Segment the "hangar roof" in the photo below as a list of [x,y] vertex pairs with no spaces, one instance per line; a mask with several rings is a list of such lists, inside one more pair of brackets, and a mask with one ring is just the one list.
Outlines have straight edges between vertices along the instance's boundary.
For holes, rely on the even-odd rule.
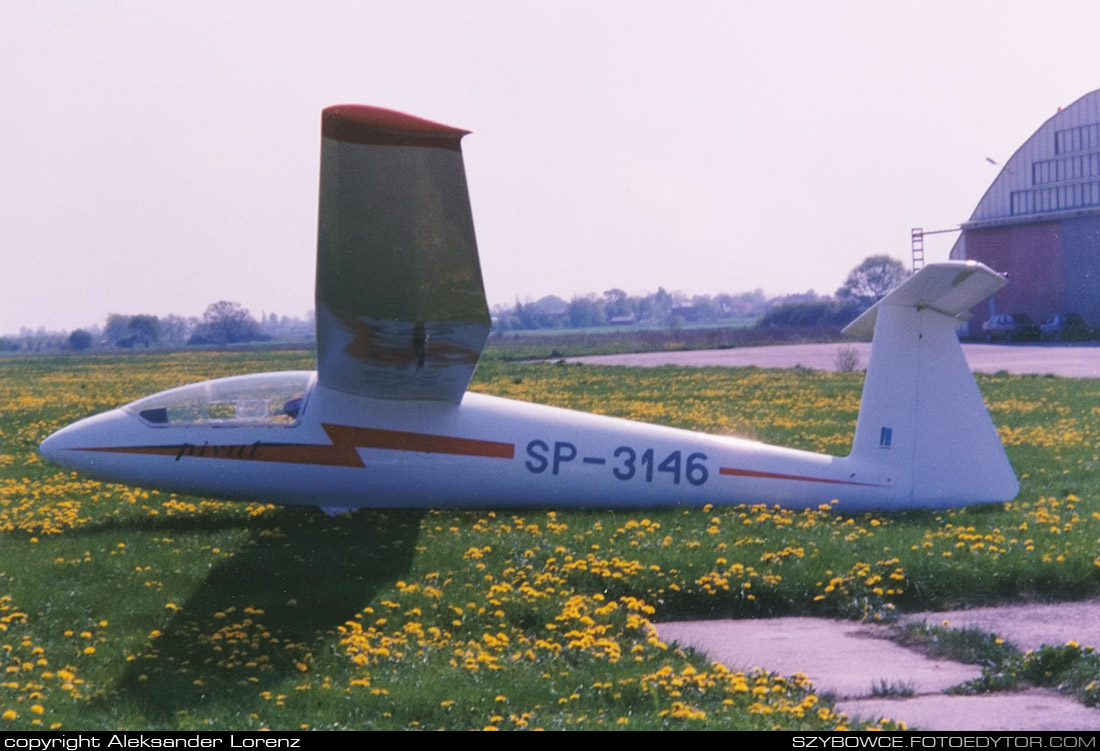
[[1047,120],[1008,160],[981,200],[964,227],[969,228],[1059,218],[1067,215],[1100,212],[1100,89],[1085,95]]

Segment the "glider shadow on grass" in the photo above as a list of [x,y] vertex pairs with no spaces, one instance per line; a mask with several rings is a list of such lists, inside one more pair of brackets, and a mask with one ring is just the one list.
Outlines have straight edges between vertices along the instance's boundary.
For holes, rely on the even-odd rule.
[[266,689],[275,690],[291,677],[303,676],[318,659],[331,659],[329,646],[336,640],[336,629],[356,616],[381,590],[408,573],[414,554],[422,511],[364,511],[331,519],[307,510],[286,509],[253,534],[233,557],[223,559],[150,641],[151,648],[131,662],[117,688],[117,697],[133,703],[150,721],[173,725],[173,716],[205,711],[219,705],[240,714],[258,710]]

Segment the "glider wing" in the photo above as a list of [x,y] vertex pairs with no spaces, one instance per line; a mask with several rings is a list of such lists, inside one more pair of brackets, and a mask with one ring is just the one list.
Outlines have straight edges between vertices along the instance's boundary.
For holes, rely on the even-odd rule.
[[372,398],[460,402],[472,376],[491,325],[483,286],[460,144],[465,131],[380,108],[350,105],[329,107],[323,111],[316,300],[319,382],[325,387]]

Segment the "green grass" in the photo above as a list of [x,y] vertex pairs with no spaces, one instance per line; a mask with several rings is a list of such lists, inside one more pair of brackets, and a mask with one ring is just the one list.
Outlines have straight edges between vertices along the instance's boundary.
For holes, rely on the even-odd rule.
[[913,624],[898,631],[898,641],[904,645],[921,649],[933,656],[982,666],[982,676],[949,689],[946,693],[968,695],[1020,690],[1025,687],[1047,687],[1071,695],[1087,706],[1097,706],[1100,702],[1100,657],[1092,647],[1079,645],[1076,641],[1056,646],[1047,645],[1022,653],[1015,646],[992,634],[975,629],[952,629],[924,624]]
[[914,684],[909,681],[896,681],[892,682],[881,678],[878,682],[872,685],[871,696],[878,698],[908,698],[916,695],[916,690]]
[[[745,617],[778,614],[823,615],[889,620],[898,612],[1035,599],[1076,599],[1100,592],[1100,506],[1095,479],[1100,431],[1100,383],[1049,378],[985,377],[979,381],[1021,480],[1021,496],[1011,503],[941,512],[845,515],[831,511],[787,512],[765,506],[644,511],[363,511],[330,519],[313,510],[217,502],[84,480],[38,459],[36,444],[58,426],[158,390],[207,377],[313,366],[302,352],[16,359],[0,361],[0,545],[0,727],[123,728],[628,728],[829,728],[845,724],[802,680],[732,673],[661,642],[649,622],[676,617]],[[479,370],[474,388],[500,395],[839,454],[847,453],[858,407],[862,375],[806,371],[622,369],[487,362]]]
[[568,337],[594,335],[609,335],[621,337],[630,337],[636,333],[647,332],[676,333],[722,329],[741,329],[753,327],[758,320],[758,316],[744,316],[715,321],[695,323],[685,323],[673,327],[668,324],[646,323],[620,326],[606,325],[577,328],[568,327],[564,328],[518,329],[498,333],[502,338],[548,337]]
[[897,641],[904,646],[920,649],[932,657],[945,658],[958,662],[988,666],[999,665],[1020,655],[1015,646],[994,635],[975,628],[953,629],[920,623],[906,626],[897,631]]
[[482,356],[482,361],[512,361],[541,360],[592,355],[725,348],[792,343],[837,341],[841,339],[839,327],[774,328],[757,328],[742,321],[735,324],[723,324],[679,329],[638,327],[628,328],[607,327],[595,329],[537,330],[496,333],[490,337]]

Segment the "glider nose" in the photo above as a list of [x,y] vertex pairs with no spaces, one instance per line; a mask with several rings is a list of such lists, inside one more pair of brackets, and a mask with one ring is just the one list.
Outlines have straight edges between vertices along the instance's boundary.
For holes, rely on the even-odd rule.
[[109,412],[84,419],[56,431],[40,443],[38,451],[41,456],[56,464],[70,469],[85,470],[94,462],[94,449],[118,442],[111,437],[116,436],[122,426],[133,422],[133,418],[121,410],[117,409]]
[[82,424],[86,421],[82,420],[71,424],[54,432],[41,442],[38,449],[40,456],[56,464],[72,468],[72,462],[66,460],[72,449],[81,443],[80,436],[83,432]]
[[58,456],[61,449],[62,439],[59,438],[61,431],[56,431],[41,442],[38,448],[38,452],[40,456],[54,463],[58,463]]

